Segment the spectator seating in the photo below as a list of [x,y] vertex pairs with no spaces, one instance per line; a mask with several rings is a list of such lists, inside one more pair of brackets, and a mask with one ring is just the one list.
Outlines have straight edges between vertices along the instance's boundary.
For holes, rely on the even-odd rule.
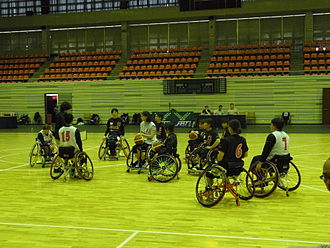
[[38,81],[48,82],[61,81],[75,81],[106,80],[117,63],[120,60],[122,51],[120,50],[111,50],[109,51],[79,52],[63,53],[59,54],[59,56],[55,58],[53,63],[50,64],[49,68],[45,69],[44,74],[40,75]]
[[238,76],[236,77],[245,76],[266,76],[287,75],[290,70],[290,64],[291,52],[290,43],[283,43],[277,44],[252,44],[246,45],[224,46],[217,46],[215,51],[214,51],[207,71],[208,77],[217,77]]
[[305,75],[326,75],[330,74],[330,41],[319,41],[315,42],[305,42],[304,45],[304,69]]
[[189,78],[194,74],[198,65],[202,49],[201,47],[183,47],[181,48],[174,48],[142,49],[134,51],[127,63],[123,68],[122,72],[120,72],[119,77],[121,80],[144,79],[166,79]]
[[40,67],[43,63],[47,61],[49,54],[28,54],[30,55],[24,54],[26,55],[0,55],[0,83],[9,83],[26,82]]

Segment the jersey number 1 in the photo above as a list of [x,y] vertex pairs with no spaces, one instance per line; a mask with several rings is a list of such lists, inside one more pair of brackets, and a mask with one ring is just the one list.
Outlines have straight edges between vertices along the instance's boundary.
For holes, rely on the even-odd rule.
[[287,141],[286,137],[283,137],[282,140],[284,144],[284,150],[287,150]]
[[66,131],[61,133],[62,139],[63,142],[67,142],[70,141],[70,131]]

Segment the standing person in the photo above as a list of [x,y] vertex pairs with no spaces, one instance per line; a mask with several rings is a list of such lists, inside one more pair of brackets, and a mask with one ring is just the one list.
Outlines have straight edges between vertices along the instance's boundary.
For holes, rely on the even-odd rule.
[[226,115],[226,113],[224,109],[223,110],[223,105],[219,105],[218,108],[219,109],[217,109],[212,113],[215,115]]
[[117,143],[121,138],[124,134],[124,125],[122,119],[119,117],[117,108],[112,108],[111,113],[112,117],[107,121],[106,128],[107,126],[103,139],[108,139],[108,143],[111,155],[114,156],[116,155],[116,147]]
[[238,113],[238,111],[234,103],[230,103],[230,105],[228,111],[228,115],[237,115]]
[[57,114],[56,119],[54,134],[55,139],[57,144],[59,144],[60,139],[59,134],[59,129],[65,125],[64,114],[67,113],[71,113],[72,111],[72,105],[68,102],[63,102],[60,107],[60,112]]
[[286,160],[290,161],[289,144],[290,139],[287,133],[283,131],[284,123],[283,119],[279,118],[274,118],[271,122],[270,128],[272,132],[268,135],[261,155],[255,156],[252,160],[251,165],[258,161],[256,169],[260,169],[262,165],[266,160],[270,160],[272,162],[276,164],[280,173],[282,170],[283,164],[278,162],[279,157],[282,157],[281,161]]
[[201,115],[212,115],[213,114],[211,110],[210,111],[209,106],[205,105],[203,110],[201,111]]
[[320,177],[324,182],[328,190],[330,191],[330,158],[328,158],[328,160],[324,163],[323,168],[323,173]]
[[162,123],[163,118],[163,114],[161,113],[157,113],[155,116],[156,133],[156,136],[157,140],[162,142],[166,137],[165,128],[163,121]]

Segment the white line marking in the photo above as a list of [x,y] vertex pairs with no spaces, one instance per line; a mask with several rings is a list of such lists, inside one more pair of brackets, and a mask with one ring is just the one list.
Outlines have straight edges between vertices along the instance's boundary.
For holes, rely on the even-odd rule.
[[309,186],[301,184],[301,186],[307,188],[318,191],[328,193],[329,195],[330,191],[324,190]]
[[139,233],[137,230],[136,232],[135,232],[132,234],[123,242],[118,246],[117,247],[117,248],[121,248],[122,247],[127,243]]
[[25,166],[29,165],[27,164],[29,163],[25,163],[25,164],[17,166],[11,167],[4,169],[0,169],[0,171],[6,171],[13,170],[13,169]]
[[330,245],[330,243],[328,242],[310,241],[299,240],[279,239],[265,238],[243,237],[239,236],[217,235],[200,234],[194,233],[187,233],[171,232],[149,231],[148,231],[125,229],[100,228],[94,227],[70,226],[55,225],[37,224],[14,223],[12,223],[0,222],[0,225],[14,226],[18,226],[41,227],[58,228],[67,229],[79,229],[90,230],[109,231],[122,232],[145,233],[157,234],[170,235],[187,236],[208,237],[221,238],[232,239],[255,240],[265,241],[286,242],[298,243]]

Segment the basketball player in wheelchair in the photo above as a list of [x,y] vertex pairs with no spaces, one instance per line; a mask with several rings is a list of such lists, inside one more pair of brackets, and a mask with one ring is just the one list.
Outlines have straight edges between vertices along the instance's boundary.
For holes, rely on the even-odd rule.
[[65,125],[59,131],[60,144],[59,145],[59,153],[53,160],[50,170],[50,174],[53,179],[57,179],[63,175],[65,180],[68,175],[72,178],[82,178],[86,180],[91,180],[93,177],[94,171],[92,162],[88,155],[83,151],[83,147],[81,138],[79,130],[76,127],[72,126],[73,116],[72,114],[65,113],[64,116]]
[[148,153],[149,169],[149,174],[148,179],[149,181],[154,180],[161,182],[167,182],[172,180],[176,175],[178,179],[178,174],[181,169],[181,161],[177,152],[177,137],[174,131],[174,124],[169,122],[164,124],[165,131],[167,136],[163,142],[157,142],[153,143],[151,148]]
[[261,155],[254,157],[250,166],[250,170],[256,178],[255,182],[256,190],[255,196],[263,198],[273,193],[276,187],[286,191],[286,195],[288,196],[288,192],[296,189],[300,186],[301,178],[300,173],[297,166],[292,161],[289,151],[289,145],[290,139],[287,133],[283,131],[284,124],[284,120],[280,118],[273,118],[270,127],[272,133],[268,135]]

